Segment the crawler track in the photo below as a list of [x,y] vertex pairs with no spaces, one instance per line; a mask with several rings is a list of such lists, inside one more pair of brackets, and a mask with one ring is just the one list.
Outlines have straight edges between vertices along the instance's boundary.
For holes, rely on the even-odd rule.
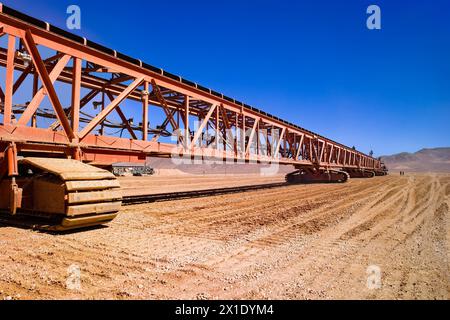
[[[209,197],[211,196],[229,194],[260,190],[284,187],[289,185],[289,183],[279,182],[281,183],[276,183],[253,185],[234,187],[208,189],[192,191],[185,191],[164,193],[132,196],[127,196],[123,198],[123,205],[127,206],[146,203],[179,200],[193,198]],[[19,215],[13,217],[9,215],[9,213],[0,211],[0,224],[9,225],[30,229],[46,231],[54,231],[54,226],[59,224],[57,221],[46,220],[42,218]]]
[[199,190],[193,191],[188,191],[174,192],[154,194],[131,196],[123,197],[122,201],[123,205],[130,205],[153,202],[169,201],[178,199],[197,198],[219,195],[237,193],[259,190],[277,188],[284,187],[290,185],[290,184],[286,182],[281,183],[263,184],[255,185],[251,185],[235,187],[221,188]]

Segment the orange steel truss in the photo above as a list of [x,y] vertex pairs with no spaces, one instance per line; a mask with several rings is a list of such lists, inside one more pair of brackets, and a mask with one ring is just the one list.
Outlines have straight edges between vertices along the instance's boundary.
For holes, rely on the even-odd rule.
[[[119,161],[144,162],[147,156],[186,156],[190,158],[236,161],[275,162],[305,167],[382,170],[380,161],[370,156],[218,93],[175,75],[65,31],[0,4],[0,37],[6,39],[7,46],[0,48],[0,67],[5,68],[5,78],[0,78],[0,120],[0,159],[5,158],[12,143],[20,155],[41,153],[47,156],[65,156],[96,164],[108,164]],[[130,138],[108,135],[103,130],[113,112],[121,118],[120,128],[126,131]],[[33,80],[28,89],[32,97],[29,103],[19,108],[14,103],[14,94],[26,84],[28,76]],[[99,94],[103,95],[104,102],[101,109],[88,119],[82,116],[83,109]],[[151,117],[150,106],[162,108],[166,119],[155,130],[148,127]],[[133,124],[125,115],[131,111],[124,105],[126,101],[139,102],[140,124]],[[54,85],[59,82],[71,86],[71,104],[65,108],[61,102],[62,94]],[[44,115],[39,106],[47,96],[53,111]],[[36,120],[39,116],[53,119],[49,127],[38,127]],[[174,136],[174,143],[162,142],[161,138],[170,134]],[[42,50],[53,53],[49,58],[43,58]],[[90,90],[82,96],[82,90]]]

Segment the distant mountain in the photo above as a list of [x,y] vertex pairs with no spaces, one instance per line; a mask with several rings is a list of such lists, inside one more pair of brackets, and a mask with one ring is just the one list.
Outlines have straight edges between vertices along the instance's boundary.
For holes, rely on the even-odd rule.
[[436,148],[432,149],[423,149],[415,153],[401,153],[389,156],[383,156],[382,158],[390,171],[397,171],[428,172],[450,172],[450,148]]

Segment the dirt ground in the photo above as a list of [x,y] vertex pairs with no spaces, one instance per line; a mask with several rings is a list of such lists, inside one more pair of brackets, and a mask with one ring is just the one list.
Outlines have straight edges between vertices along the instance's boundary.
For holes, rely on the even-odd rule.
[[[0,225],[0,299],[209,299],[403,299],[450,299],[450,175],[419,175],[379,177],[372,179],[355,179],[344,185],[300,185],[205,198],[146,204],[125,207],[117,219],[107,227],[63,235],[54,235]],[[76,268],[80,270],[80,287],[70,286]],[[135,181],[128,185],[128,190],[144,188]],[[186,187],[186,179],[179,183]],[[228,176],[223,185],[230,183]]]
[[232,187],[245,186],[259,184],[268,184],[281,182],[285,182],[285,174],[281,174],[269,176],[263,176],[252,174],[245,175],[241,174],[238,175],[229,175],[225,176],[217,175],[193,175],[171,176],[125,177],[119,178],[121,185],[123,196],[152,194],[157,193],[164,193],[212,189],[224,187]]

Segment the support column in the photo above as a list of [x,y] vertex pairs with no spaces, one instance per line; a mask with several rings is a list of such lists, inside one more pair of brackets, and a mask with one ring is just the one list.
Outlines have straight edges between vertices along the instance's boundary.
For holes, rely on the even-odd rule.
[[12,119],[12,103],[14,80],[14,69],[15,47],[15,42],[16,38],[12,35],[8,35],[8,45],[7,58],[6,73],[5,90],[4,95],[5,93],[4,109],[3,122],[5,125],[11,123]]

